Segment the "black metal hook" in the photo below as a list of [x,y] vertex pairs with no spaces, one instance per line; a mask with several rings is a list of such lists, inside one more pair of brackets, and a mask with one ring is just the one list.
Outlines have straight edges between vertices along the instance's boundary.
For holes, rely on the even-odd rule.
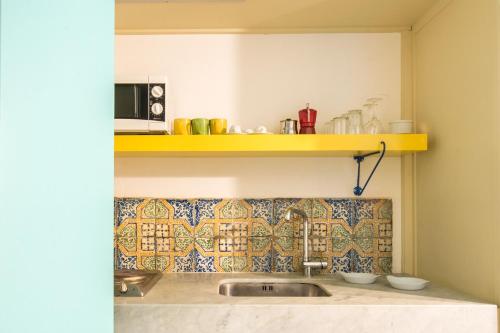
[[[362,155],[358,155],[353,157],[354,159],[357,163],[357,183],[355,188],[354,189],[354,194],[357,196],[361,196],[376,170],[385,154],[386,150],[386,145],[384,141],[380,141],[383,147],[382,151],[373,152]],[[380,153],[381,154],[373,169],[370,174],[363,187],[360,187],[360,166],[362,161],[367,157],[378,154]]]

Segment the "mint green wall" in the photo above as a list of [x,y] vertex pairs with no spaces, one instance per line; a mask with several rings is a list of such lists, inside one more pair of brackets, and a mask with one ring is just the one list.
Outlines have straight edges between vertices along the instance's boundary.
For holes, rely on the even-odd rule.
[[113,166],[113,42],[114,0],[1,0],[0,29],[0,306],[0,332],[17,332],[113,332],[112,270]]

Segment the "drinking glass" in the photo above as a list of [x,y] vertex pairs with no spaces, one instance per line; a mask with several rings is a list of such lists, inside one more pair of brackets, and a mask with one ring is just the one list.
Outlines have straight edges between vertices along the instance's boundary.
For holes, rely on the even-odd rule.
[[334,134],[345,134],[347,133],[348,125],[348,118],[344,116],[340,116],[332,119],[333,131]]
[[322,132],[324,134],[333,134],[333,120],[327,122],[323,125]]
[[376,111],[380,104],[379,104],[382,100],[382,98],[369,98],[364,106],[368,114],[369,120],[365,125],[365,129],[366,133],[371,134],[378,134],[383,132],[383,126],[382,122],[378,119],[376,115]]
[[362,110],[356,109],[348,111],[347,115],[348,119],[348,131],[346,131],[350,134],[360,134],[364,132],[362,120]]

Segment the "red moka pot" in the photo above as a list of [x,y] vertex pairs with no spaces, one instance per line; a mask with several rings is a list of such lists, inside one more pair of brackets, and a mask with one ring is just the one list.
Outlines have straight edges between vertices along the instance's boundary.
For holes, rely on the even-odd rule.
[[317,114],[317,110],[312,109],[309,107],[309,103],[308,102],[305,109],[300,110],[299,113],[300,130],[299,134],[316,134],[315,127],[316,120]]

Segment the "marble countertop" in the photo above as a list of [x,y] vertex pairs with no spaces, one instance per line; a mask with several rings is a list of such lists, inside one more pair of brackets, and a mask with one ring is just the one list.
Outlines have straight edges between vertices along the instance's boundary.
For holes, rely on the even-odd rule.
[[[486,304],[452,290],[433,284],[420,291],[405,291],[393,289],[384,277],[379,277],[376,283],[368,285],[351,284],[344,282],[341,277],[334,275],[320,275],[314,276],[310,279],[304,279],[301,274],[285,273],[239,273],[235,274],[215,273],[170,273],[164,275],[144,298],[127,297],[115,297],[115,305],[161,305],[194,305],[198,304],[209,305],[260,305],[284,304],[291,305],[374,305],[450,305],[483,306],[495,306]],[[329,297],[290,297],[286,298],[274,297],[231,297],[218,295],[218,285],[223,280],[243,280],[272,282],[288,280],[314,282],[326,289],[333,296]]]
[[[168,273],[142,298],[115,297],[115,331],[123,333],[151,332],[158,333],[264,333],[343,332],[347,333],[374,332],[400,333],[413,332],[440,333],[444,332],[465,333],[475,332],[497,333],[497,309],[495,305],[482,303],[451,290],[432,284],[422,291],[402,291],[391,288],[385,278],[380,277],[374,285],[355,285],[346,283],[339,277],[331,275],[321,275],[305,280],[301,274],[277,273],[237,273],[233,274],[209,273]],[[288,280],[313,282],[320,285],[330,293],[331,297],[231,297],[218,295],[218,284],[224,280],[253,281],[270,282]]]

